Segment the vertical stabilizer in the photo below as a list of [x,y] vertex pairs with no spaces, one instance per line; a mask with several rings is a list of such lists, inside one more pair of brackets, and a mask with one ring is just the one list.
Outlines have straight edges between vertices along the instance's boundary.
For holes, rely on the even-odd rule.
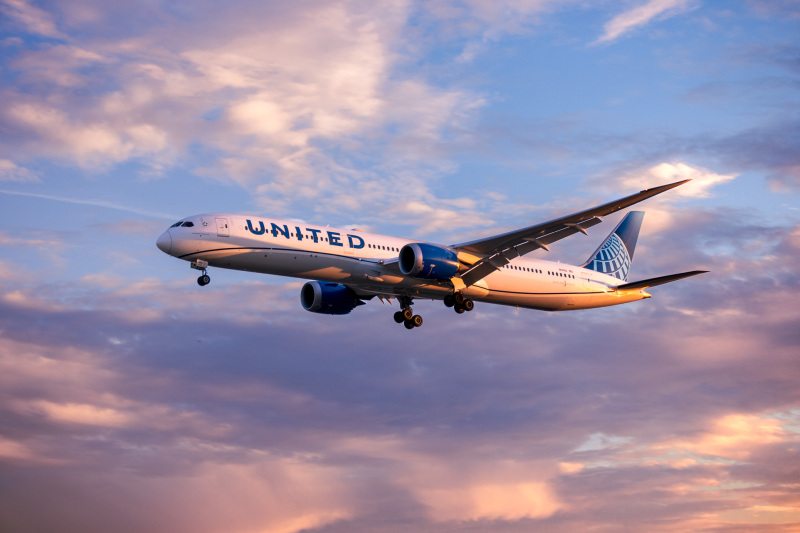
[[644,215],[643,211],[633,211],[628,213],[583,266],[584,268],[611,275],[625,281],[629,272],[639,232]]

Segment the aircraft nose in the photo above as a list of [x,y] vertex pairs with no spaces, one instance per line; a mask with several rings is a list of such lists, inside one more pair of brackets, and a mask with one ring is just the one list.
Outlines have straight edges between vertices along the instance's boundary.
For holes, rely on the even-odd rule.
[[169,254],[171,249],[172,243],[171,234],[170,236],[169,229],[159,236],[156,242],[158,248],[165,253]]

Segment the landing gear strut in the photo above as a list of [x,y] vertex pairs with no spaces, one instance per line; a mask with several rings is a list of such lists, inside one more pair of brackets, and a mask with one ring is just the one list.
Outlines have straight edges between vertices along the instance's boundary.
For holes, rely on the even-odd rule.
[[412,329],[416,327],[420,327],[423,323],[423,318],[419,315],[414,315],[411,308],[412,300],[410,297],[402,296],[398,298],[401,305],[401,310],[396,312],[394,315],[394,319],[396,323],[403,323],[406,329]]
[[207,270],[208,262],[198,259],[193,261],[190,265],[191,268],[202,271],[202,275],[197,278],[197,282],[199,286],[204,286],[209,284],[211,280],[207,274]]
[[471,299],[467,298],[459,291],[451,295],[445,296],[444,301],[445,306],[449,307],[453,307],[456,313],[460,314],[474,309],[474,303]]

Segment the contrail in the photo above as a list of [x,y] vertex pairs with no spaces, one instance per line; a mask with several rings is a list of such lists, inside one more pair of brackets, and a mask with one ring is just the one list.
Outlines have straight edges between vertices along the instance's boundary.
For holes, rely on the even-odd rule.
[[43,194],[13,191],[0,189],[0,193],[5,194],[30,197],[81,205],[87,205],[117,210],[143,216],[168,220],[174,220],[180,218],[170,214],[159,213],[118,205],[113,203],[99,200],[89,200],[60,197]]

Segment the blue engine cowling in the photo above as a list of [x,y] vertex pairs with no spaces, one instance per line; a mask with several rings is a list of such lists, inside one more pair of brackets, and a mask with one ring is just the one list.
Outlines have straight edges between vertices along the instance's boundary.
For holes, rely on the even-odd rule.
[[420,243],[412,243],[404,246],[399,252],[399,268],[403,274],[426,279],[447,280],[452,278],[458,271],[459,263],[456,254],[451,250],[430,244]]
[[302,287],[300,297],[303,308],[308,311],[322,314],[339,315],[347,314],[359,305],[364,305],[364,302],[359,299],[353,290],[341,284],[316,281],[309,281]]

